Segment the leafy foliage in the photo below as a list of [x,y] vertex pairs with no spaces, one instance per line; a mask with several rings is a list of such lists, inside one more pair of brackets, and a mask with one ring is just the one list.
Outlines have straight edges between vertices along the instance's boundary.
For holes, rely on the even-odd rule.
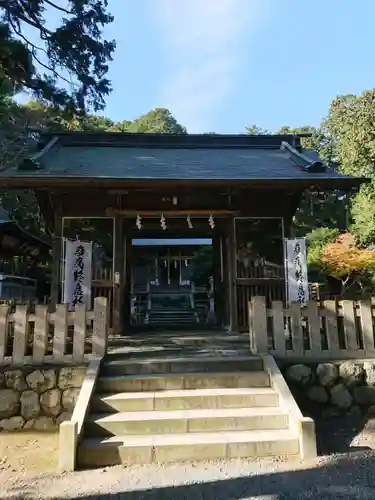
[[246,127],[246,133],[250,135],[268,135],[271,133],[267,130],[254,124],[253,125]]
[[[330,106],[327,117],[323,122],[321,128],[322,133],[326,138],[321,154],[327,156],[333,161],[339,163],[341,172],[348,175],[365,176],[375,179],[375,88],[358,96],[352,95],[345,95],[337,97]],[[351,215],[353,223],[350,229],[356,236],[360,246],[365,247],[375,244],[375,184],[374,180],[368,185],[363,185],[358,194],[352,199],[351,208]]]
[[335,228],[340,231],[344,231],[347,226],[347,215],[346,198],[342,193],[335,191],[328,191],[323,193],[316,193],[306,192],[302,194],[301,201],[294,218],[293,223],[293,227],[294,233],[298,236],[305,236],[311,231],[318,228]]
[[210,277],[213,273],[213,249],[212,245],[208,245],[201,247],[195,251],[191,263],[191,267],[192,279],[198,284],[207,284]]
[[333,101],[329,109],[327,117],[323,122],[321,128],[322,133],[326,138],[325,149],[328,156],[340,165],[340,171],[347,175],[374,176],[375,154],[375,89],[365,92],[361,96],[347,95],[340,96]]
[[345,294],[349,288],[356,284],[362,289],[365,287],[366,283],[370,281],[375,270],[375,251],[360,249],[353,244],[346,241],[337,240],[336,242],[328,244],[323,251],[321,261],[327,274],[341,281],[342,285],[342,293]]
[[321,261],[324,248],[328,245],[336,241],[340,233],[338,229],[322,228],[317,228],[308,233],[306,237],[307,243],[307,263],[311,271],[319,272],[322,266]]
[[113,131],[141,133],[153,133],[176,134],[186,134],[187,132],[186,128],[177,122],[169,110],[164,108],[157,108],[153,110],[133,121],[126,121],[115,124],[108,130]]
[[354,199],[352,203],[351,211],[353,222],[351,229],[357,237],[359,244],[363,247],[367,247],[375,244],[375,178],[373,178],[371,184],[363,185],[358,194]]
[[318,152],[319,148],[319,138],[318,133],[315,127],[307,126],[303,126],[294,128],[287,126],[282,126],[277,133],[284,135],[301,135],[301,144],[303,148],[308,149],[312,149]]
[[0,96],[0,169],[3,169],[15,163],[18,163],[22,158],[32,147],[32,136],[29,130],[29,121],[28,116],[24,113],[22,108],[18,106],[7,96]]
[[[104,108],[104,98],[111,91],[110,81],[105,77],[115,46],[115,42],[104,40],[102,36],[102,28],[113,21],[113,17],[107,12],[107,0],[69,0],[65,8],[50,0],[36,0],[30,1],[16,0],[0,0],[0,11],[2,15],[0,23],[0,83],[11,84],[14,91],[21,88],[31,91],[33,95],[39,99],[59,107],[81,113],[89,109],[99,110]],[[50,26],[47,20],[50,11],[61,16],[60,25],[56,28]],[[39,44],[31,43],[31,39],[39,39]],[[33,34],[28,38],[26,32]]]

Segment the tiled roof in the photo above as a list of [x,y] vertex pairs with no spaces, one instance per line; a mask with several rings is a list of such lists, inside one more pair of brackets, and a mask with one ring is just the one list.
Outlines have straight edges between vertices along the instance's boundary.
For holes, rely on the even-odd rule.
[[67,179],[90,178],[114,180],[245,180],[308,180],[333,179],[342,180],[347,178],[323,166],[313,151],[303,151],[300,147],[299,138],[294,136],[234,136],[188,135],[125,134],[101,133],[97,134],[70,133],[57,136],[46,136],[41,151],[22,164],[0,172],[0,178],[62,178]]

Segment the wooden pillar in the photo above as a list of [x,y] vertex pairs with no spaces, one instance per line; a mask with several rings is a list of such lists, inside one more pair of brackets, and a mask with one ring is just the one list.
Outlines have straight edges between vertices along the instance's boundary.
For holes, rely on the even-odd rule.
[[52,264],[51,287],[51,306],[55,309],[56,305],[61,301],[60,293],[61,283],[61,270],[62,248],[63,226],[63,220],[61,214],[55,214],[54,221],[53,243],[52,248]]
[[226,240],[227,242],[227,257],[228,261],[227,265],[228,271],[228,294],[230,310],[229,313],[229,331],[237,331],[238,329],[237,297],[236,288],[236,261],[235,254],[236,256],[235,241],[235,232],[234,218],[228,218],[228,235]]
[[225,292],[223,285],[222,277],[223,269],[221,268],[222,264],[221,259],[221,234],[216,232],[213,237],[212,241],[213,261],[214,294],[215,307],[215,311],[217,324],[222,325],[224,321],[225,312],[224,309],[225,302],[223,295]]
[[122,331],[124,334],[131,328],[131,310],[130,306],[132,289],[131,286],[131,270],[132,248],[132,231],[128,221],[124,218],[123,223],[123,248],[124,250],[122,268],[123,277],[122,282],[122,310],[121,314],[122,326]]
[[114,258],[113,281],[114,285],[113,294],[113,313],[112,317],[114,333],[121,333],[124,327],[123,320],[124,294],[125,283],[126,277],[124,271],[124,259],[125,255],[124,242],[124,222],[122,217],[114,217]]

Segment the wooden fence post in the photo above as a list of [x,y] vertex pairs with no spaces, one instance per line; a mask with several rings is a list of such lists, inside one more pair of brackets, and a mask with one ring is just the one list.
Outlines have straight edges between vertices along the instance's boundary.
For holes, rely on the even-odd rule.
[[280,356],[286,356],[286,341],[285,337],[284,314],[284,307],[282,301],[272,301],[272,317],[273,329],[274,345],[275,353]]
[[364,349],[367,357],[375,357],[374,336],[373,328],[372,311],[372,305],[370,300],[360,301],[360,320],[362,329]]
[[17,305],[15,310],[14,317],[14,329],[13,350],[13,354],[12,358],[14,364],[23,364],[26,352],[27,341],[27,337],[29,325],[28,320],[28,307],[21,305]]
[[77,304],[75,308],[74,326],[73,349],[73,360],[76,362],[82,362],[84,358],[85,350],[85,345],[87,326],[87,312],[85,304]]
[[43,305],[36,305],[35,316],[34,336],[33,341],[33,360],[37,362],[42,362],[46,353],[46,349],[48,340],[48,330],[49,326],[47,314],[48,315],[47,306]]
[[107,351],[108,334],[109,326],[109,314],[108,299],[105,297],[96,297],[94,300],[94,319],[93,324],[92,347],[92,354],[99,357],[103,357]]
[[54,326],[53,349],[53,358],[56,359],[63,358],[65,354],[67,336],[68,334],[68,304],[59,304],[56,306],[55,321]]
[[6,354],[8,341],[8,321],[9,305],[5,304],[0,306],[0,363],[2,363]]
[[265,297],[256,296],[251,298],[251,305],[249,309],[249,314],[250,344],[251,348],[254,353],[268,353],[267,319],[267,313],[266,306]]

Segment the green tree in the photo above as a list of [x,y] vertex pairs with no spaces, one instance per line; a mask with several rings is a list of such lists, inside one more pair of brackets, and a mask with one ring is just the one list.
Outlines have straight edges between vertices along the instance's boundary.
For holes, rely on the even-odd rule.
[[118,132],[123,132],[125,133],[129,131],[129,128],[132,123],[132,121],[130,120],[124,120],[122,121],[116,122],[111,126],[109,127],[107,131]]
[[[347,220],[347,202],[346,198],[342,192],[334,190],[335,191],[317,192],[304,192],[302,196],[300,205],[293,220],[293,227],[296,235],[304,236],[315,228],[337,228],[341,231],[346,230]],[[321,128],[318,129],[311,126],[303,126],[294,128],[287,126],[282,126],[277,133],[281,134],[288,134],[301,135],[301,144],[303,149],[316,151],[327,163],[331,163],[330,159],[326,153],[330,141],[325,136]]]
[[336,228],[340,231],[347,230],[347,201],[344,193],[337,191],[329,191],[325,192],[303,192],[300,204],[293,220],[293,231],[296,236],[304,236],[314,229],[327,227],[331,229]]
[[272,133],[267,130],[254,124],[253,125],[246,127],[246,133],[250,135],[269,135]]
[[359,245],[366,248],[375,244],[375,177],[373,177],[371,183],[362,187],[357,195],[353,200],[351,210],[351,212],[353,223],[350,230],[356,235]]
[[[303,192],[300,204],[293,221],[293,231],[296,236],[304,236],[315,228],[323,227],[338,228],[341,230],[346,230],[346,206],[347,202],[342,192],[333,191],[322,193]],[[313,150],[320,154],[323,144],[326,148],[329,141],[323,136],[322,130],[306,125],[299,127],[282,126],[274,133],[282,135],[300,135],[302,148],[306,150]],[[255,125],[246,128],[247,133],[251,134],[260,135],[271,134],[271,132]]]
[[0,93],[0,170],[4,169],[11,165],[18,163],[22,158],[34,144],[33,135],[29,128],[30,124],[30,116],[23,108],[15,103],[10,95],[4,93]]
[[186,134],[187,132],[185,127],[178,123],[169,110],[164,108],[157,108],[132,121],[119,122],[119,123],[110,128],[110,130],[123,132],[144,133],[182,134]]
[[282,126],[277,133],[283,135],[301,135],[301,143],[303,148],[308,149],[312,149],[319,152],[320,147],[319,140],[319,136],[318,132],[316,128],[311,126],[303,126],[294,128],[287,126]]
[[[14,90],[21,88],[29,91],[37,98],[66,109],[75,110],[81,113],[89,109],[98,110],[104,108],[104,99],[111,89],[110,83],[106,76],[108,65],[115,47],[115,42],[104,40],[102,36],[103,27],[112,22],[113,18],[107,11],[107,0],[69,0],[65,8],[50,0],[17,1],[11,0],[0,0],[0,84],[11,85]],[[47,13],[52,11],[61,16],[60,25],[56,28],[49,23]],[[39,39],[39,44],[34,43],[30,40]]]
[[365,92],[358,96],[349,94],[337,97],[330,106],[327,117],[321,125],[322,135],[330,139],[322,147],[322,155],[339,164],[339,171],[347,175],[360,176],[366,176],[374,180],[368,185],[363,185],[357,195],[352,198],[351,207],[351,213],[352,223],[351,230],[356,236],[359,244],[363,247],[375,244],[375,114],[375,89]]
[[357,248],[355,235],[347,233],[340,236],[336,241],[325,246],[322,252],[320,262],[326,273],[330,276],[341,281],[342,294],[344,298],[350,288],[354,287],[351,292],[358,290],[363,294],[366,290],[371,293],[373,289],[373,281],[375,269],[375,250]]
[[375,89],[370,91],[365,92],[359,96],[349,95],[338,96],[331,104],[326,118],[323,122],[321,128],[321,135],[329,139],[329,143],[322,144],[322,153],[333,162],[338,163],[340,171],[346,175],[363,176],[372,176],[375,172],[374,168],[375,162]]
[[314,229],[306,235],[307,249],[307,261],[309,272],[320,278],[322,274],[323,270],[322,261],[321,261],[323,253],[324,248],[329,244],[335,242],[340,234],[339,230],[335,228],[324,228],[320,228]]

